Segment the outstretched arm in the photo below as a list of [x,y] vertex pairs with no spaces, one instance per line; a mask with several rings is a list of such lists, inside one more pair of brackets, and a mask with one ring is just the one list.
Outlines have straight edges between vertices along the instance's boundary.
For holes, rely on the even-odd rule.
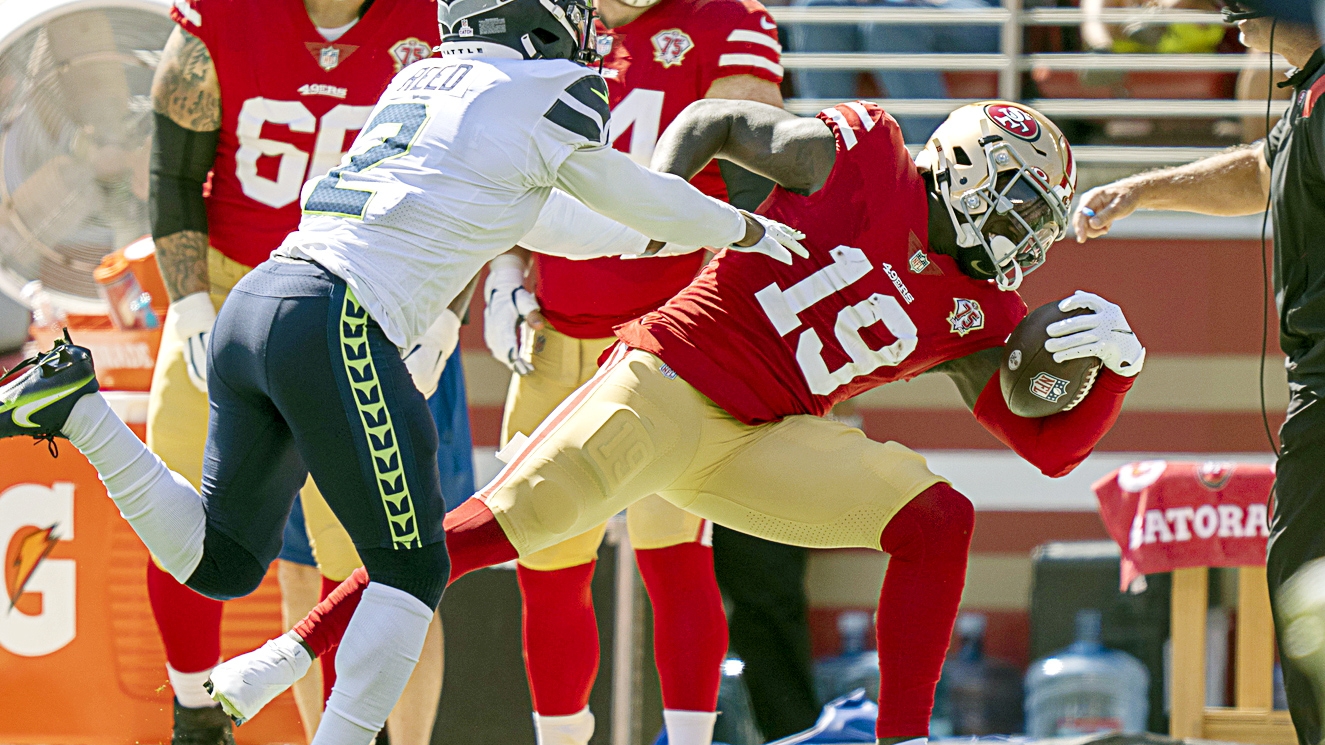
[[1002,395],[998,374],[1003,348],[995,347],[937,366],[934,371],[947,373],[957,385],[966,403],[982,426],[1011,449],[1047,476],[1060,477],[1069,473],[1087,457],[1102,437],[1111,429],[1121,410],[1123,401],[1135,378],[1120,376],[1109,369],[1101,369],[1091,390],[1077,406],[1068,411],[1041,418],[1025,418],[1011,412]]
[[652,161],[652,169],[690,179],[715,157],[728,160],[796,191],[813,192],[823,185],[832,169],[836,153],[835,138],[827,125],[815,118],[799,117],[780,108],[755,102],[706,99],[690,104],[673,122],[659,139]]

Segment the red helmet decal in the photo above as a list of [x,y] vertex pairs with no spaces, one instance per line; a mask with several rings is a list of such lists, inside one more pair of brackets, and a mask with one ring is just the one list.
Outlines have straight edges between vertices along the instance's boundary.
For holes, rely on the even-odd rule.
[[986,115],[1003,130],[1023,140],[1034,141],[1040,137],[1041,130],[1038,121],[1026,110],[1016,106],[1007,104],[992,104],[985,107]]

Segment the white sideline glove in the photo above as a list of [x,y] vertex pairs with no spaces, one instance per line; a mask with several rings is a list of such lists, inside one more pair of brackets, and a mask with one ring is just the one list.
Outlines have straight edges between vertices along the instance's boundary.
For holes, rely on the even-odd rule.
[[444,309],[441,315],[417,341],[410,350],[402,350],[402,358],[406,365],[415,386],[425,399],[430,398],[436,390],[445,365],[458,344],[461,321],[450,309]]
[[1061,362],[1086,357],[1099,357],[1108,369],[1125,377],[1136,376],[1144,366],[1145,350],[1130,327],[1120,307],[1094,294],[1078,290],[1070,297],[1061,301],[1057,307],[1064,312],[1082,308],[1092,310],[1091,314],[1077,316],[1050,324],[1046,330],[1052,338],[1045,342],[1045,350],[1053,354],[1054,361]]
[[754,220],[764,228],[764,234],[759,241],[750,246],[728,245],[728,249],[739,252],[761,253],[788,265],[793,261],[792,252],[803,258],[808,258],[809,253],[798,241],[805,238],[805,234],[779,222],[742,210],[742,214]]
[[519,257],[506,254],[495,258],[489,264],[489,273],[484,286],[484,339],[492,354],[519,376],[533,372],[531,350],[522,344],[521,326],[529,314],[540,309],[535,296],[523,287],[525,265]]
[[170,304],[168,310],[168,317],[174,318],[173,327],[176,335],[183,343],[183,348],[189,379],[200,392],[207,393],[207,354],[211,332],[216,318],[216,311],[212,303],[208,292],[198,292],[186,296]]

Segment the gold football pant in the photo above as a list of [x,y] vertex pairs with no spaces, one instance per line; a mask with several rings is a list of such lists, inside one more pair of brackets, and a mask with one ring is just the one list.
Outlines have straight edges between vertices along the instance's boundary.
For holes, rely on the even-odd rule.
[[[501,441],[503,447],[517,432],[529,437],[557,406],[596,374],[601,353],[615,342],[616,338],[576,339],[556,331],[549,324],[533,335],[532,359],[534,371],[523,376],[513,376],[503,414]],[[704,520],[674,506],[656,495],[648,495],[627,507],[627,527],[632,547],[639,549],[654,549],[696,541],[708,541],[708,525]],[[520,564],[535,570],[550,571],[581,565],[595,559],[607,524],[601,522],[581,533],[530,555],[521,555]]]
[[612,515],[654,493],[676,507],[734,529],[778,542],[817,548],[860,547],[880,550],[880,535],[891,518],[917,494],[943,480],[929,470],[923,457],[898,443],[871,441],[859,430],[829,419],[800,415],[757,427],[743,424],[708,399],[651,354],[619,346],[595,377],[569,397],[534,433],[497,478],[480,493],[522,559],[595,528]]
[[[195,387],[189,378],[183,345],[174,330],[174,317],[167,314],[153,376],[149,401],[147,436],[147,447],[160,457],[170,469],[182,475],[196,488],[200,489],[203,456],[208,426],[209,409],[207,395]],[[348,535],[336,520],[310,477],[301,492],[309,535],[319,567],[329,579],[342,580],[361,564]],[[248,272],[249,268],[225,256],[214,249],[208,249],[208,263],[212,302],[218,309],[233,286]]]

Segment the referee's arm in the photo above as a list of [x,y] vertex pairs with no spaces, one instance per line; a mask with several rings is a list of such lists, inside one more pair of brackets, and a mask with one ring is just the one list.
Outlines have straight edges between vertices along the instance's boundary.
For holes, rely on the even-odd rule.
[[1072,219],[1078,242],[1105,235],[1113,222],[1127,216],[1137,209],[1184,211],[1213,215],[1247,215],[1265,211],[1270,185],[1270,168],[1266,159],[1264,141],[1249,144],[1182,166],[1143,173],[1093,189],[1082,197]]

